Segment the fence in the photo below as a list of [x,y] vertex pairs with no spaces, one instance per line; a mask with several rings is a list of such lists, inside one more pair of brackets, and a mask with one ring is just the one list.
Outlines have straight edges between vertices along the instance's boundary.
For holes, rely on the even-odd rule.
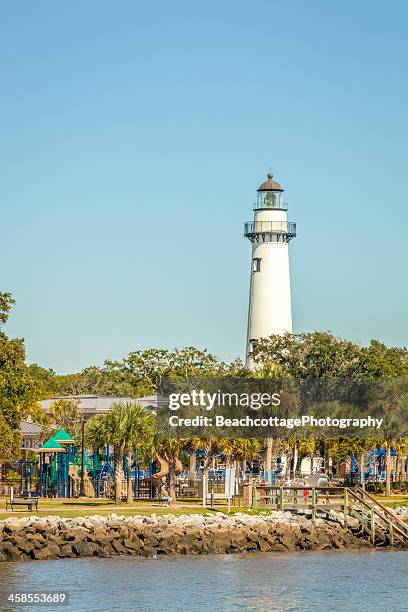
[[323,512],[329,514],[331,510],[341,511],[343,506],[344,494],[344,487],[320,487],[318,488],[302,486],[292,486],[288,487],[267,485],[261,485],[257,486],[247,483],[243,487],[243,495],[244,505],[246,508],[261,509],[274,509],[282,511],[286,510],[304,512],[309,510],[315,519],[317,511]]

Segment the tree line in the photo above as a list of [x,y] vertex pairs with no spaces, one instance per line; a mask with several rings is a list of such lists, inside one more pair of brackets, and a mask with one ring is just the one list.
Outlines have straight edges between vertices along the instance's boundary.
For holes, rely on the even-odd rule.
[[[256,369],[248,370],[239,358],[227,364],[208,351],[192,347],[171,350],[158,348],[134,351],[120,361],[106,360],[102,366],[92,365],[77,373],[62,375],[36,364],[27,364],[23,338],[8,338],[4,330],[14,299],[10,293],[0,292],[0,464],[18,456],[20,420],[27,418],[45,424],[50,420],[40,409],[38,400],[58,396],[69,396],[92,394],[131,398],[157,393],[165,379],[170,378],[187,382],[195,378],[252,377],[328,379],[334,377],[390,380],[408,377],[408,351],[406,347],[389,347],[377,340],[373,340],[366,346],[337,337],[328,332],[276,335],[258,341],[254,348],[252,358]],[[390,427],[381,443],[386,446],[388,460],[392,444],[402,444],[407,434],[406,408],[396,397],[383,408],[396,417],[389,419]],[[69,406],[62,404],[56,406],[53,417],[57,424],[71,423],[73,417],[66,414]],[[271,460],[273,440],[266,444],[266,463]],[[345,441],[342,448],[338,440],[333,447],[335,454],[344,453]],[[289,447],[289,440],[275,441],[275,445]],[[316,440],[315,445],[321,445],[321,441]],[[355,443],[350,441],[348,447]]]

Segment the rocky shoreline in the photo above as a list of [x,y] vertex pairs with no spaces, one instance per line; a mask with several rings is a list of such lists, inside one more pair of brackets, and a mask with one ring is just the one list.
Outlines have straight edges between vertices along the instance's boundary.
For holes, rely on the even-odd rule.
[[118,555],[130,555],[148,557],[160,555],[194,554],[263,552],[278,551],[284,552],[360,548],[369,546],[367,535],[362,532],[356,520],[351,519],[345,527],[341,515],[333,515],[332,520],[318,519],[314,522],[304,516],[275,511],[270,514],[255,516],[240,514],[229,516],[222,514],[206,517],[199,515],[171,516],[134,516],[128,517],[112,515],[108,517],[97,516],[69,519],[51,516],[45,517],[11,518],[0,521],[0,561],[45,560],[63,558],[93,557],[108,557]]

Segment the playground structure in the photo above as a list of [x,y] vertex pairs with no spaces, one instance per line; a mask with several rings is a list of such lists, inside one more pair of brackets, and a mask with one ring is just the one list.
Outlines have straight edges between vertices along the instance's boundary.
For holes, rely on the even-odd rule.
[[[85,448],[83,453],[74,440],[65,430],[61,429],[47,440],[39,450],[39,462],[33,461],[25,461],[20,463],[20,489],[26,495],[34,493],[34,480],[38,480],[37,494],[46,497],[69,498],[85,497],[92,498],[114,498],[114,461],[112,449],[108,446],[99,451],[88,452]],[[148,470],[141,470],[138,463],[137,452],[135,452],[133,462],[129,466],[124,453],[121,469],[122,491],[125,497],[127,493],[128,473],[130,471],[134,499],[154,498],[156,489],[169,477],[170,465],[165,459],[158,457],[157,461],[160,465],[159,471],[155,473],[156,462],[151,461]],[[174,472],[177,477],[181,472],[183,464],[177,459],[174,465]]]
[[40,496],[61,497],[72,497],[74,486],[69,474],[71,462],[72,464],[75,458],[74,439],[65,430],[61,429],[44,443],[40,449],[39,466],[39,492]]
[[[81,490],[81,484],[80,467],[75,464],[69,466],[69,476],[73,483],[73,497],[79,497]],[[91,479],[90,479],[86,468],[84,466],[84,489],[85,497],[91,498],[95,497],[95,492],[93,484]]]
[[39,496],[53,497],[72,498],[83,496],[90,498],[99,497],[110,497],[113,491],[113,458],[109,453],[109,449],[104,449],[102,453],[83,453],[76,447],[74,438],[68,434],[65,430],[61,429],[44,443],[39,450]]
[[[164,482],[169,474],[170,470],[170,466],[168,461],[162,457],[158,456],[157,458],[160,464],[160,468],[159,472],[152,474],[152,481],[155,486],[159,486],[163,482]],[[182,472],[183,468],[181,461],[177,458],[174,462],[174,472],[175,476],[179,476]]]

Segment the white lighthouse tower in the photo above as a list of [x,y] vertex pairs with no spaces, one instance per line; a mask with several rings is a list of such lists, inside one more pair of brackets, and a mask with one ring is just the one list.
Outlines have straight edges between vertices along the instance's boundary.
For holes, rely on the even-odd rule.
[[252,250],[246,359],[247,365],[250,365],[250,354],[255,342],[260,338],[265,338],[273,334],[281,334],[292,331],[291,297],[288,247],[290,240],[296,236],[296,224],[287,220],[287,206],[283,199],[283,189],[280,184],[273,180],[273,175],[268,173],[266,181],[262,183],[257,192],[257,200],[254,206],[254,221],[245,223],[244,235],[252,242]]

